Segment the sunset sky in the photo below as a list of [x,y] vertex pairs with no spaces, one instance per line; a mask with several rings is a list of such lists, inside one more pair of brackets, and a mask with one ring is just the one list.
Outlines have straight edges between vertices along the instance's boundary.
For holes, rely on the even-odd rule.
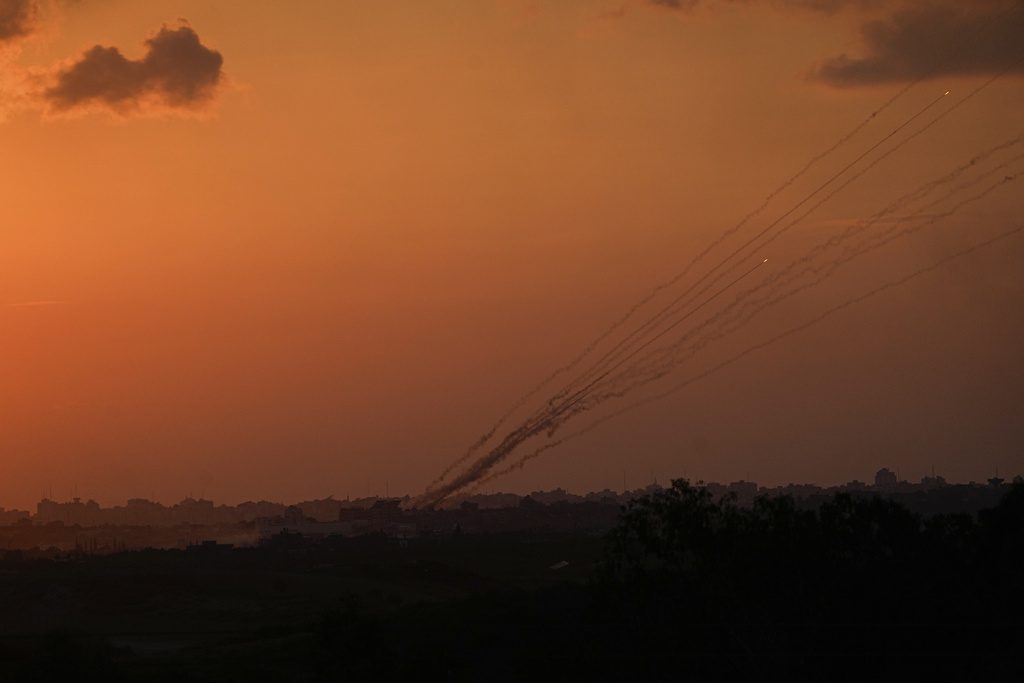
[[[992,84],[811,216],[769,260],[877,210],[896,196],[1024,130],[1024,4],[1015,0],[873,2],[869,0],[387,0],[376,1],[0,0],[0,506],[28,508],[44,494],[118,504],[137,496],[174,502],[189,494],[226,502],[419,493],[510,405],[794,173],[908,85],[916,83],[819,172],[826,176],[946,91],[959,97],[999,74]],[[962,481],[1024,473],[1024,239],[1019,234],[857,306],[661,401],[550,452],[486,490],[622,488],[684,475],[696,479],[836,483],[869,478],[884,465],[915,481],[931,471]],[[1022,222],[1022,185],[1009,184],[940,225],[880,252],[743,331],[749,342],[967,246]],[[771,205],[779,213],[816,186],[808,177]]]

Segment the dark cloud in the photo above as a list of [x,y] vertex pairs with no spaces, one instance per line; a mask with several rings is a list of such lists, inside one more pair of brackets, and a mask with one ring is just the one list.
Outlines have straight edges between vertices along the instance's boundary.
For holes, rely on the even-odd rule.
[[917,3],[885,19],[870,21],[861,28],[867,53],[855,58],[844,54],[826,61],[814,74],[824,82],[841,87],[878,84],[899,81],[909,81],[931,76],[996,74],[1005,71],[1024,72],[1024,2],[1017,0],[1002,2],[989,0]]
[[963,75],[986,75],[1009,71],[1024,73],[1024,0],[647,0],[647,4],[686,12],[701,6],[762,5],[784,10],[804,10],[828,14],[845,10],[860,11],[864,49],[859,57],[843,54],[827,60],[814,71],[815,78],[834,86],[841,87],[911,81],[932,76]]
[[85,52],[79,60],[57,74],[56,83],[44,92],[44,98],[53,110],[63,112],[78,108],[98,105],[119,111],[132,110],[143,104],[152,103],[176,109],[194,108],[211,100],[223,78],[221,54],[204,46],[195,32],[188,25],[173,29],[164,27],[153,37],[146,41],[147,53],[139,60],[128,59],[115,47],[96,46]]
[[39,8],[35,0],[0,0],[0,44],[23,37],[31,33],[34,29]]

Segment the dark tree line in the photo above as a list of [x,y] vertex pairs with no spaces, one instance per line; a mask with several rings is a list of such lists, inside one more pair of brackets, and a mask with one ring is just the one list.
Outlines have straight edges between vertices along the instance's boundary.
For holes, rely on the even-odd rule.
[[1018,652],[1024,651],[1024,485],[1013,486],[998,506],[977,515],[942,515],[924,519],[889,499],[838,494],[814,510],[802,510],[788,497],[758,499],[751,509],[738,508],[730,497],[716,502],[706,490],[678,480],[671,488],[627,505],[619,526],[611,535],[599,583],[601,595],[634,636],[629,640],[654,679],[677,669],[708,677],[744,676],[766,672],[811,678],[887,678],[1024,672]]
[[[391,558],[351,577],[388,572],[444,578],[430,585],[461,587],[461,597],[403,602],[382,610],[372,594],[358,595],[283,623],[253,625],[252,632],[207,648],[188,649],[147,658],[115,648],[94,634],[55,634],[37,642],[0,642],[0,680],[290,681],[483,680],[493,681],[940,680],[1024,680],[1024,589],[1024,485],[1013,486],[997,506],[975,515],[918,516],[894,501],[876,497],[837,495],[811,510],[786,497],[762,498],[746,509],[679,479],[669,488],[626,505],[589,580],[547,582],[543,585],[501,582],[452,569],[452,552],[495,554],[499,549],[529,558],[523,566],[549,562],[552,545],[572,542],[572,537],[462,535],[450,538],[444,554],[402,565]],[[318,566],[334,556],[358,564],[393,546],[391,539],[374,536],[328,543],[268,546],[245,561],[282,572],[296,564]],[[269,596],[253,596],[253,606],[288,595],[286,579]],[[209,557],[209,579],[223,570]],[[164,554],[139,557],[157,567]],[[297,579],[306,568],[286,575]]]
[[[320,630],[325,678],[356,679],[372,665],[373,677],[403,677],[426,672],[456,680],[832,680],[963,680],[999,676],[1019,680],[1024,668],[1018,652],[1024,652],[1024,486],[1014,486],[997,507],[977,515],[918,516],[889,499],[838,494],[814,510],[800,509],[791,497],[760,498],[752,508],[740,508],[731,497],[716,501],[706,489],[678,480],[667,490],[634,501],[624,508],[619,525],[608,537],[605,556],[590,583],[541,590],[485,594],[468,601],[422,606],[369,625],[357,612],[334,615]],[[379,635],[367,644],[365,633]]]

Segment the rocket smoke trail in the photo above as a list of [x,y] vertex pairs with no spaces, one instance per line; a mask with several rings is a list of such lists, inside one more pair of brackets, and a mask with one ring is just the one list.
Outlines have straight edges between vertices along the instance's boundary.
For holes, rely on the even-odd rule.
[[[815,211],[909,143],[927,131],[995,81],[1000,75],[996,75],[973,90],[907,137],[903,139],[874,159],[841,184],[830,191],[802,214],[773,233],[768,234],[772,228],[777,226],[778,220],[773,223],[738,248],[710,272],[705,277],[753,244],[760,238],[767,235],[763,241],[753,249],[751,253],[762,252],[783,235],[798,225]],[[733,264],[712,278],[711,282],[698,292],[698,297],[711,286],[735,270],[737,263]],[[681,300],[701,282],[698,281],[661,312],[670,316],[674,313],[673,306]],[[937,179],[934,183],[941,183],[943,179]],[[995,149],[1003,149],[1002,144]],[[863,155],[858,159],[862,159],[867,155]],[[686,301],[683,306],[690,305]]]
[[[763,300],[751,302],[746,300],[767,287],[769,298],[775,296],[784,286],[815,269],[799,271],[795,277],[791,274],[799,267],[811,264],[817,256],[841,245],[876,224],[884,217],[914,201],[926,199],[929,194],[959,178],[966,170],[971,169],[997,152],[1009,149],[1020,141],[1019,137],[986,150],[937,180],[931,181],[895,200],[882,210],[818,244],[782,269],[772,273],[757,285],[738,294],[733,302],[710,318],[690,330],[671,347],[660,349],[655,353],[665,356],[669,350],[680,347],[683,341],[722,320],[728,323],[735,309],[739,308],[741,313],[752,306],[763,305]],[[885,237],[893,233],[898,226],[913,221],[925,221],[918,225],[900,230],[897,235],[906,235],[953,215],[962,207],[982,199],[999,187],[1013,180],[1017,176],[1009,176],[993,184],[977,195],[963,200],[943,213],[929,216],[921,214],[955,196],[962,191],[979,184],[996,173],[1024,158],[1024,153],[1000,163],[970,180],[955,186],[934,200],[910,214],[896,219],[895,224],[874,237]],[[847,247],[841,257],[861,255],[863,245],[855,247]],[[631,372],[645,372],[639,360],[621,373],[627,375]]]
[[[766,209],[772,199],[789,187],[817,163],[830,155],[854,137],[876,117],[887,109],[911,89],[933,75],[943,65],[937,60],[928,71],[909,83],[833,145],[807,162],[804,167],[768,195],[762,204],[717,238],[700,253],[681,271],[668,281],[657,286],[593,341],[576,357],[567,364],[557,369],[532,390],[518,400],[469,450],[460,460],[450,465],[434,483],[444,479],[449,472],[467,459],[490,439],[496,431],[511,415],[557,376],[575,367],[660,292],[677,284],[702,260],[723,242]],[[1005,10],[964,38],[963,45],[967,46],[988,28],[1021,9],[1024,5],[1015,5]],[[1010,69],[1006,69],[962,99],[958,103],[931,122],[910,139],[917,137]],[[877,144],[882,144],[892,136],[891,134]],[[873,147],[861,157],[873,152]],[[860,157],[849,166],[860,162]],[[849,167],[836,175],[841,176]],[[899,127],[893,134],[899,132]]]
[[[507,419],[556,376],[574,368],[661,291],[680,282],[696,264],[767,207],[776,193],[769,196],[763,205],[695,257],[678,276],[665,285],[660,285],[570,362],[521,399],[457,461],[448,467],[413,504],[434,506],[508,470],[494,471],[497,466],[510,458],[524,443],[545,433],[550,440],[567,421],[611,399],[623,398],[628,392],[668,375],[693,354],[747,324],[763,310],[822,282],[845,263],[952,215],[962,206],[979,200],[1020,175],[1011,175],[941,213],[928,216],[923,212],[944,202],[1015,162],[1019,156],[955,186],[909,215],[897,215],[906,207],[925,200],[958,180],[993,155],[1020,143],[1020,136],[981,153],[962,166],[922,186],[837,237],[830,238],[751,289],[741,292],[732,303],[686,330],[679,339],[659,348],[649,348],[752,273],[757,266],[727,281],[744,260],[761,251],[875,167],[949,116],[1009,71],[1009,67],[991,77],[905,137],[901,137],[873,158],[869,158],[938,104],[950,93],[935,98],[710,268],[679,295],[623,337],[579,375],[569,381],[485,453],[447,482],[448,475],[487,445]],[[889,216],[894,216],[881,232],[851,246],[846,243]],[[564,441],[567,436],[544,445],[518,461],[517,465]],[[830,249],[843,249],[824,264],[814,265],[814,261]],[[856,299],[829,310],[812,324],[861,299]],[[702,378],[724,366],[717,365],[695,377]],[[806,327],[798,327],[770,341],[774,342]],[[892,287],[891,283],[871,292],[869,296]],[[725,363],[731,364],[762,344]]]
[[[885,230],[858,245],[848,246],[836,257],[822,265],[809,265],[814,258],[807,256],[797,259],[781,271],[773,274],[761,284],[739,294],[734,302],[701,325],[687,333],[674,344],[659,351],[662,359],[649,361],[647,367],[639,367],[639,362],[608,382],[608,391],[594,399],[595,404],[610,398],[620,398],[631,389],[664,377],[683,361],[691,357],[709,343],[723,337],[748,323],[759,313],[825,281],[837,270],[854,259],[883,247],[898,239],[908,236],[955,214],[962,208],[982,200],[999,188],[1018,179],[1021,171],[994,182],[978,193],[960,201],[942,213],[929,216],[913,215],[902,218]],[[745,299],[768,283],[773,285],[762,299],[750,302]],[[684,348],[682,344],[696,333],[710,327],[711,332],[696,342]],[[813,280],[801,284],[787,291],[783,287],[796,283],[806,275],[814,276]],[[631,379],[630,375],[639,376],[629,386],[616,389],[616,383]],[[897,227],[915,219],[921,222],[901,228]],[[939,199],[943,201],[957,193],[956,189]],[[786,280],[775,276],[790,275]],[[723,323],[716,328],[711,326],[719,322]],[[796,270],[797,266],[805,266],[800,270]]]
[[[552,410],[541,409],[517,428],[508,434],[497,446],[474,462],[450,481],[429,490],[414,503],[417,506],[430,506],[435,504],[464,488],[483,476],[495,465],[501,462],[525,441],[556,426],[561,415],[572,409],[577,401],[573,398],[564,400],[561,405]],[[719,296],[763,265],[763,261],[751,268],[710,297],[709,301]]]
[[[575,367],[608,337],[662,290],[678,283],[698,263],[710,252],[767,206],[767,200],[762,207],[752,212],[701,252],[678,274],[668,282],[655,288],[593,342],[578,356],[568,364],[557,370],[534,389],[519,400],[457,460],[448,466],[429,488],[433,488],[445,480],[450,472],[468,460],[488,442],[511,415],[541,390],[555,377]],[[709,274],[714,272],[723,264],[719,263],[666,307],[617,344],[594,364],[582,377],[575,380],[558,392],[549,404],[567,394],[581,379],[585,379],[620,352],[624,346],[628,348],[634,338],[648,331],[652,325],[657,325],[665,314],[684,297],[688,296]],[[753,239],[759,237],[790,215],[882,145],[939,103],[947,95],[943,94],[932,101],[890,132],[772,223]],[[749,241],[725,260],[730,261],[749,245]],[[906,91],[907,87],[884,105],[879,111],[887,107]],[[721,278],[716,278],[711,284],[695,295],[700,296]],[[862,122],[853,133],[862,129],[867,122]],[[844,139],[852,138],[853,134],[847,134]],[[794,181],[790,180],[783,184],[787,186]],[[801,171],[794,179],[805,172]]]
[[[742,307],[729,325],[722,326],[717,332],[713,330],[693,344],[652,368],[637,370],[627,370],[607,382],[603,393],[596,393],[585,402],[577,402],[573,410],[558,416],[559,423],[563,423],[571,417],[613,398],[622,398],[634,389],[665,377],[681,364],[712,342],[717,341],[747,324],[759,313],[825,281],[841,267],[854,259],[881,248],[902,237],[907,236],[954,214],[961,208],[984,198],[1000,187],[1016,180],[1019,175],[1010,175],[992,184],[979,193],[960,202],[945,212],[931,217],[924,223],[897,230],[891,228],[879,238],[848,249],[833,260],[821,266],[809,267],[797,272],[786,284],[797,282],[805,275],[814,275],[814,279],[800,284],[791,290],[776,293],[773,289],[765,299]],[[667,351],[676,351],[692,333],[688,333]],[[621,387],[622,381],[629,380],[632,374],[636,378],[630,383]],[[553,428],[548,430],[549,437],[555,432]]]
[[[855,159],[756,235],[739,247],[638,328],[621,340],[584,374],[555,397],[559,398],[576,383],[583,381],[596,371],[610,358],[615,358],[623,348],[628,350],[636,337],[642,337],[652,326],[656,326],[676,312],[676,306],[705,279],[774,228],[781,222],[888,141],[949,95],[948,91],[924,107]],[[799,223],[850,185],[907,144],[922,135],[973,98],[1011,70],[1015,65],[1010,65],[986,80],[917,130],[874,159],[866,166],[832,190],[800,216],[767,238],[756,250],[762,250]],[[697,298],[736,268],[735,263],[713,278],[710,284],[696,293]],[[684,307],[690,304],[691,300],[683,304]]]
[[[575,389],[573,405],[580,404],[585,394],[612,371],[639,354],[653,342],[675,327],[695,311],[686,314],[650,338],[651,332],[684,310],[716,284],[735,270],[740,261],[734,261],[731,266],[716,275],[701,289],[684,301],[702,282],[724,265],[734,259],[758,239],[766,234],[784,218],[844,173],[873,150],[937,103],[942,98],[937,98],[854,161],[832,177],[789,211],[731,253],[638,329],[628,335],[603,356],[586,372],[548,401],[549,407]],[[828,194],[802,215],[766,239],[758,248],[765,247],[804,219],[811,213],[880,162],[884,158],[896,151],[915,135],[899,143],[839,187]],[[576,390],[580,382],[588,382],[584,389]],[[933,125],[942,115],[928,124]],[[598,379],[594,381],[595,374],[599,374]]]
[[1020,225],[981,242],[961,250],[898,279],[887,282],[871,290],[830,308],[808,321],[800,324],[746,349],[708,369],[688,378],[665,391],[634,402],[598,419],[590,424],[555,441],[545,444],[503,469],[492,473],[474,483],[473,490],[492,480],[521,468],[529,461],[556,447],[593,431],[604,424],[647,405],[666,398],[732,365],[746,357],[802,332],[845,310],[888,291],[899,287],[943,267],[952,261],[969,255],[1024,231],[1024,225]]
[[[684,309],[692,300],[683,301],[701,282],[756,242],[759,238],[769,235],[751,253],[761,253],[778,238],[800,223],[815,211],[890,156],[927,131],[997,79],[997,75],[976,88],[909,136],[901,140],[829,192],[801,215],[773,233],[769,234],[781,221],[847,171],[941,100],[947,93],[932,102],[892,132],[788,211],[729,255],[639,328],[620,342],[593,367],[598,367],[606,359],[616,357],[624,348],[631,355],[629,348],[636,337],[643,336],[653,326],[659,325],[665,320],[678,312],[680,303]],[[702,295],[712,286],[735,270],[738,263],[734,262],[731,266],[714,276],[711,281],[696,293],[697,298]]]
[[[594,398],[589,395],[598,383],[621,365],[621,360],[616,366],[609,369],[600,377],[583,389],[563,400],[560,405],[552,407],[548,405],[519,427],[511,432],[494,448],[447,484],[430,490],[419,499],[416,504],[434,505],[488,475],[489,470],[512,454],[522,443],[546,431],[550,435],[568,419],[610,398],[618,398],[634,387],[604,393]],[[642,385],[668,374],[678,363],[674,362],[660,369],[645,381],[635,383]],[[728,330],[724,333],[714,334],[710,338],[697,343],[697,350],[712,341],[733,330]],[[742,277],[729,283],[727,290],[751,273],[752,269],[745,272]],[[756,314],[756,310],[740,319],[738,327]],[[711,296],[701,307],[724,293],[724,289]],[[787,293],[787,297],[810,286],[806,284],[793,292]],[[614,380],[613,385],[623,381],[620,377]],[[938,185],[934,182],[928,185]]]
[[[748,276],[765,263],[768,259],[764,259],[742,274],[721,290],[706,300],[653,337],[649,339],[638,349],[633,354],[640,353],[643,349],[652,344],[683,322],[690,316],[698,312],[705,306],[709,304]],[[628,356],[609,368],[583,388],[577,391],[565,401],[559,411],[561,413],[571,410],[590,390],[629,359]]]
[[687,276],[703,259],[722,243],[764,212],[775,198],[789,188],[819,163],[848,143],[881,114],[888,109],[926,77],[921,77],[907,84],[829,147],[808,160],[804,166],[769,193],[760,205],[745,215],[742,219],[722,233],[699,253],[680,271],[668,280],[656,286],[597,337],[573,359],[553,371],[532,389],[515,401],[489,430],[482,435],[469,447],[464,455],[449,465],[431,485],[435,485],[446,478],[452,470],[467,460],[490,440],[496,432],[513,414],[557,377],[573,369],[661,292],[674,286]]
[[[661,367],[644,369],[630,368],[609,380],[607,389],[598,390],[598,385],[623,364],[623,358],[612,367],[607,369],[596,379],[592,379],[588,385],[562,401],[560,405],[541,410],[520,427],[512,432],[486,456],[476,462],[447,485],[430,490],[418,500],[417,504],[433,505],[493,474],[490,470],[506,458],[524,442],[545,431],[550,435],[568,419],[610,398],[620,398],[630,390],[666,375],[678,365],[678,359],[671,359]],[[796,282],[802,275],[820,273],[821,268],[802,271],[778,284],[770,291],[767,300],[755,302],[753,311],[740,311],[736,320],[724,331],[712,332],[709,338],[696,342],[697,350],[748,322],[760,310],[819,283],[841,265],[855,257],[888,243],[897,237],[919,230],[921,226],[911,226],[896,234],[843,252],[837,262],[824,266],[826,272],[811,283],[801,285],[792,291],[778,294],[778,290],[788,282]],[[926,199],[932,191],[958,179],[964,170],[974,167],[997,152],[1007,149],[1017,144],[1017,139],[1012,139],[985,151],[943,176],[927,183],[897,200],[874,216],[875,220],[912,200]],[[1007,176],[978,195],[962,201],[947,212],[929,218],[929,224],[951,215],[960,207],[982,198],[1007,182],[1014,180],[1017,176]],[[935,205],[994,172],[990,170],[969,183],[961,183],[928,206]],[[615,388],[632,375],[640,374],[641,378],[625,388]],[[728,313],[733,304],[698,327],[703,328],[721,318],[723,313]],[[808,260],[807,255],[787,268]],[[712,296],[716,298],[727,290],[721,290]],[[731,287],[739,281],[733,280],[726,289]],[[772,276],[766,281],[770,283],[778,276]],[[692,332],[684,335],[684,340],[691,336]],[[700,307],[710,304],[708,299]],[[683,321],[678,319],[672,327]],[[655,340],[648,340],[647,347]],[[657,335],[662,336],[668,329]]]
[[[602,365],[632,345],[635,339],[644,335],[653,327],[659,324],[674,311],[674,307],[684,300],[707,279],[738,257],[759,239],[769,233],[782,222],[835,182],[881,146],[893,138],[944,99],[948,93],[944,93],[930,102],[833,175],[763,229],[738,247],[715,265],[657,313],[619,342],[593,365],[582,378],[599,370]],[[730,268],[716,276],[705,286],[695,294],[699,297],[718,281],[729,274],[736,266],[735,261]],[[836,195],[838,191],[833,191],[800,218],[786,226],[783,230],[788,230],[814,210]],[[860,172],[851,180],[843,184],[839,189],[844,188],[864,173]],[[570,390],[579,379],[567,386]],[[900,143],[894,150],[900,147],[905,143]],[[560,397],[565,390],[555,396]]]

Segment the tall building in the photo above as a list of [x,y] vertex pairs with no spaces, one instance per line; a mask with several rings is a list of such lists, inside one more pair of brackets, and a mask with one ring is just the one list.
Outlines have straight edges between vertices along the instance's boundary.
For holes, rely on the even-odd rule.
[[876,474],[874,479],[875,487],[879,489],[892,489],[896,487],[897,483],[897,478],[896,474],[887,468],[882,467]]

